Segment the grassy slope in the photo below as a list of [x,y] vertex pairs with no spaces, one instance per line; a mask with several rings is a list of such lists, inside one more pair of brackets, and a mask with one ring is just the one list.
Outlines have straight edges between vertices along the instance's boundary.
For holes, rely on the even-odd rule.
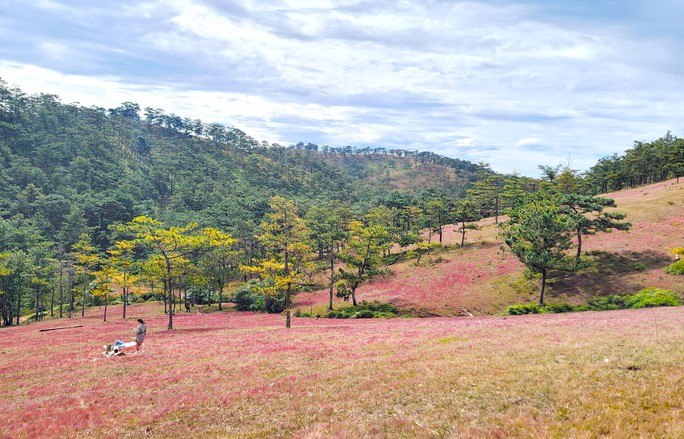
[[[0,330],[0,419],[4,419],[0,437],[347,437],[684,437],[684,374],[680,365],[684,357],[684,307],[542,316],[369,320],[294,319],[294,328],[285,330],[282,316],[241,313],[177,314],[174,331],[166,331],[160,305],[131,306],[129,319],[120,319],[120,308],[112,307],[109,323],[101,322],[101,310],[91,309],[85,318],[40,323]],[[108,358],[101,357],[101,344],[133,339],[132,329],[138,316],[148,320],[148,336],[143,354]],[[41,328],[79,323],[85,327],[38,333]]]
[[[525,279],[523,266],[509,253],[502,254],[493,219],[483,220],[481,230],[468,234],[465,249],[456,247],[461,238],[454,230],[454,226],[447,226],[444,241],[449,249],[427,258],[417,267],[414,261],[398,263],[390,267],[394,274],[359,287],[358,300],[389,301],[404,309],[411,309],[423,315],[455,315],[464,309],[476,314],[501,312],[507,305],[537,300],[539,284],[537,279]],[[547,297],[549,302],[567,302],[579,304],[596,295],[613,293],[630,294],[649,286],[682,290],[682,278],[664,274],[664,269],[673,259],[668,249],[684,244],[684,183],[676,184],[672,181],[605,195],[616,200],[618,211],[626,213],[633,226],[630,232],[603,233],[586,238],[582,248],[598,263],[591,269],[579,275],[558,277],[550,281]],[[327,291],[299,295],[297,305],[304,310],[324,311]]]

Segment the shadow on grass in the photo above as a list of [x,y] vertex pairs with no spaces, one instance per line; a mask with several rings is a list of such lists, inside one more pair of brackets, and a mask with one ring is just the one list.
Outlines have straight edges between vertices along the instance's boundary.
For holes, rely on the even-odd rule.
[[666,254],[653,251],[613,253],[602,251],[592,251],[587,254],[587,258],[583,260],[587,266],[574,275],[568,275],[552,279],[549,284],[556,293],[564,295],[568,298],[579,298],[586,299],[596,296],[612,294],[633,294],[644,288],[653,285],[646,285],[635,276],[629,276],[653,269],[663,269],[672,261]]

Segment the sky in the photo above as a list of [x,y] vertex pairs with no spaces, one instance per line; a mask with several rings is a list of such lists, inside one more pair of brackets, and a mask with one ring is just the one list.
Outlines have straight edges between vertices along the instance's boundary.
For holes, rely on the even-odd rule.
[[634,141],[652,141],[668,132],[684,135],[684,26],[684,2],[679,0],[316,0],[100,0],[1,0],[0,5],[0,79],[27,92],[56,94],[62,102],[113,108],[128,101],[178,115],[239,128],[258,140],[290,145],[301,141],[333,146],[382,147],[426,151],[489,165],[496,171],[539,177],[538,165],[567,165],[581,172],[591,167],[598,159],[630,148]]

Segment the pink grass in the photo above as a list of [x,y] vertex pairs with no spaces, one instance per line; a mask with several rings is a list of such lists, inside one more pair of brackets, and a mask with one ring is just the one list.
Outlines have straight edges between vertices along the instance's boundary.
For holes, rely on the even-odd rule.
[[[539,316],[370,320],[294,319],[294,328],[285,330],[283,316],[240,313],[178,314],[174,331],[165,331],[166,319],[158,305],[132,306],[131,319],[100,322],[94,309],[87,318],[71,320],[85,327],[40,333],[39,329],[56,325],[51,321],[0,331],[0,383],[4,391],[0,397],[0,415],[5,421],[1,437],[27,437],[242,436],[268,437],[313,435],[317,437],[402,436],[431,437],[430,429],[449,436],[479,436],[494,433],[509,437],[525,436],[535,431],[559,432],[600,421],[600,402],[613,394],[597,395],[592,375],[620,388],[619,378],[629,372],[629,388],[655,389],[680,367],[665,358],[683,354],[684,308]],[[612,416],[652,432],[681,431],[682,404],[664,406],[667,400],[648,394],[662,409],[641,417],[631,403],[611,408]],[[143,354],[103,358],[101,344],[130,339],[137,316],[148,320],[149,333]],[[548,392],[546,405],[538,406],[535,397],[560,385],[567,393]],[[572,409],[566,418],[558,418],[556,412],[567,405]],[[608,423],[608,433],[620,434],[617,424]],[[628,372],[632,366],[646,369]]]

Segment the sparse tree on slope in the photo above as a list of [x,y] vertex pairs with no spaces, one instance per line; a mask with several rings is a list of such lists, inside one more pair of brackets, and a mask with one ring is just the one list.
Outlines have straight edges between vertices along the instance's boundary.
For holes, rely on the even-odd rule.
[[572,242],[570,237],[575,227],[574,221],[557,205],[549,200],[537,200],[522,205],[512,211],[510,220],[501,225],[501,234],[507,247],[531,272],[541,274],[542,278],[539,304],[543,305],[547,278],[549,271],[554,270],[571,271],[574,267],[573,260],[564,253],[571,247]]
[[389,238],[390,234],[384,226],[379,224],[364,225],[361,221],[351,221],[350,226],[350,233],[347,247],[339,254],[346,267],[339,270],[338,277],[343,282],[338,282],[338,294],[345,298],[347,293],[351,295],[353,305],[357,306],[356,291],[360,284],[382,273],[379,268],[384,250],[392,244]]
[[577,244],[577,250],[575,258],[576,267],[579,266],[580,258],[582,250],[582,237],[600,232],[605,232],[613,229],[626,231],[630,229],[631,224],[627,222],[622,222],[626,216],[625,214],[612,211],[606,211],[603,209],[616,207],[614,200],[609,198],[595,197],[573,193],[562,195],[558,198],[558,204],[573,221],[576,234]]
[[314,245],[314,249],[318,251],[320,257],[326,260],[329,265],[330,272],[329,301],[328,309],[333,310],[333,299],[335,267],[335,263],[339,258],[339,254],[342,244],[347,240],[347,227],[351,214],[346,207],[339,207],[331,204],[323,207],[314,206],[308,213],[306,219],[309,225],[311,233],[310,238]]

